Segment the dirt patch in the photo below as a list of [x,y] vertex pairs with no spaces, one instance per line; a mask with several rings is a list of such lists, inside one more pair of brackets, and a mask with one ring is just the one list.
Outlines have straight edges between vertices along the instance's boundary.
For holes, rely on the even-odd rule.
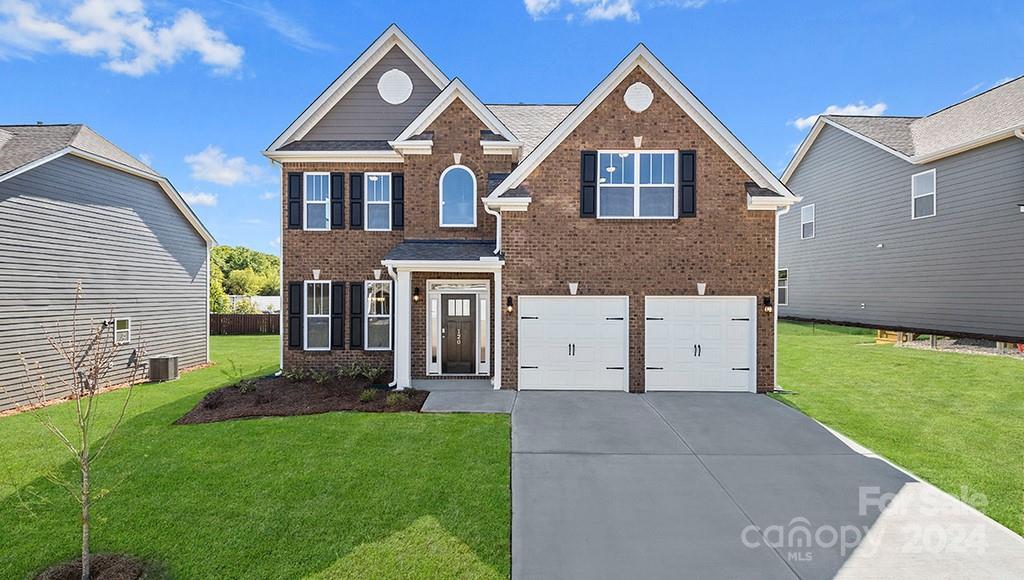
[[338,411],[388,412],[419,411],[428,396],[429,392],[410,389],[399,391],[389,391],[379,388],[371,388],[369,381],[361,378],[348,379],[334,378],[321,382],[310,380],[293,380],[282,376],[256,379],[210,392],[191,410],[178,420],[175,424],[197,424],[251,417],[286,416],[307,415]]
[[[99,554],[91,556],[90,575],[95,580],[133,580],[166,578],[165,574],[156,567],[140,559],[125,554]],[[36,576],[36,580],[80,580],[82,573],[81,559],[56,565],[42,572]]]

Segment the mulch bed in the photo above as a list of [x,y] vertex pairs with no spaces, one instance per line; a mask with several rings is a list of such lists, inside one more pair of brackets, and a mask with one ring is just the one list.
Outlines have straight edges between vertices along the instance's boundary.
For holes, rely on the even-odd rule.
[[[370,388],[370,383],[364,379],[340,379],[334,378],[322,383],[309,380],[296,381],[281,376],[262,378],[223,388],[210,392],[190,411],[174,424],[197,424],[252,417],[309,415],[337,411],[388,412],[400,412],[419,411],[428,396],[429,392],[410,389],[399,391],[389,391],[379,388]],[[368,400],[363,400],[365,390],[373,396]]]
[[[138,558],[123,554],[97,554],[91,556],[90,572],[92,580],[133,580],[163,578],[167,577],[160,570]],[[47,569],[36,576],[36,580],[80,580],[82,572],[81,559],[63,563]]]

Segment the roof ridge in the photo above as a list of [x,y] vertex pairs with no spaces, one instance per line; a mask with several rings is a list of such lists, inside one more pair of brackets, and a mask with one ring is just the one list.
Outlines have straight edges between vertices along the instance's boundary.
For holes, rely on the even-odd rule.
[[559,106],[574,107],[578,105],[578,103],[521,103],[484,103],[488,106]]
[[982,92],[957,102],[930,113],[920,118],[925,118],[934,116],[947,110],[966,103],[976,98],[980,97],[998,89],[1002,88],[1014,82],[1021,80],[1024,76],[1024,75],[1021,75],[994,86]]
[[919,116],[903,115],[859,115],[837,114],[826,114],[823,116],[830,118],[838,117],[851,118],[873,118],[896,119],[919,119],[924,117]]

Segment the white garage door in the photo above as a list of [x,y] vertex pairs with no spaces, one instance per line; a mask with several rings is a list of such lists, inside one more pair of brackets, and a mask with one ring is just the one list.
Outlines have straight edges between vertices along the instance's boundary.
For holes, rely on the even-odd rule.
[[756,391],[756,299],[752,297],[647,297],[645,303],[645,387],[647,391]]
[[603,297],[539,296],[521,296],[518,302],[518,385],[520,389],[581,390],[628,390],[628,298],[624,296]]

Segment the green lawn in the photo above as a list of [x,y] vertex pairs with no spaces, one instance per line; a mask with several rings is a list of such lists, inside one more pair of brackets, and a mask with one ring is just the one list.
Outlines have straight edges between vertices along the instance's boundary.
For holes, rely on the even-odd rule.
[[[209,390],[231,382],[222,372],[231,359],[247,374],[264,374],[277,369],[277,337],[212,337],[211,350],[216,366],[186,374],[177,382],[137,387],[127,418],[106,456],[94,468],[94,488],[110,491],[94,508],[93,549],[97,552],[125,552],[160,561],[172,576],[186,578],[237,578],[508,577],[510,564],[510,426],[506,415],[461,415],[333,413],[314,416],[244,420],[202,425],[171,425]],[[74,469],[56,443],[27,413],[0,419],[0,578],[20,578],[52,563],[75,557],[79,549],[77,505],[43,476],[49,469],[70,477]],[[109,417],[124,391],[102,396]],[[56,416],[68,416],[68,405],[50,408]]]
[[987,506],[976,506],[991,517],[1019,533],[1024,534],[1024,361],[1009,358],[898,348],[888,345],[873,345],[873,332],[835,327],[780,323],[778,384],[796,393],[777,397],[958,497],[971,497],[980,493],[987,497]]

